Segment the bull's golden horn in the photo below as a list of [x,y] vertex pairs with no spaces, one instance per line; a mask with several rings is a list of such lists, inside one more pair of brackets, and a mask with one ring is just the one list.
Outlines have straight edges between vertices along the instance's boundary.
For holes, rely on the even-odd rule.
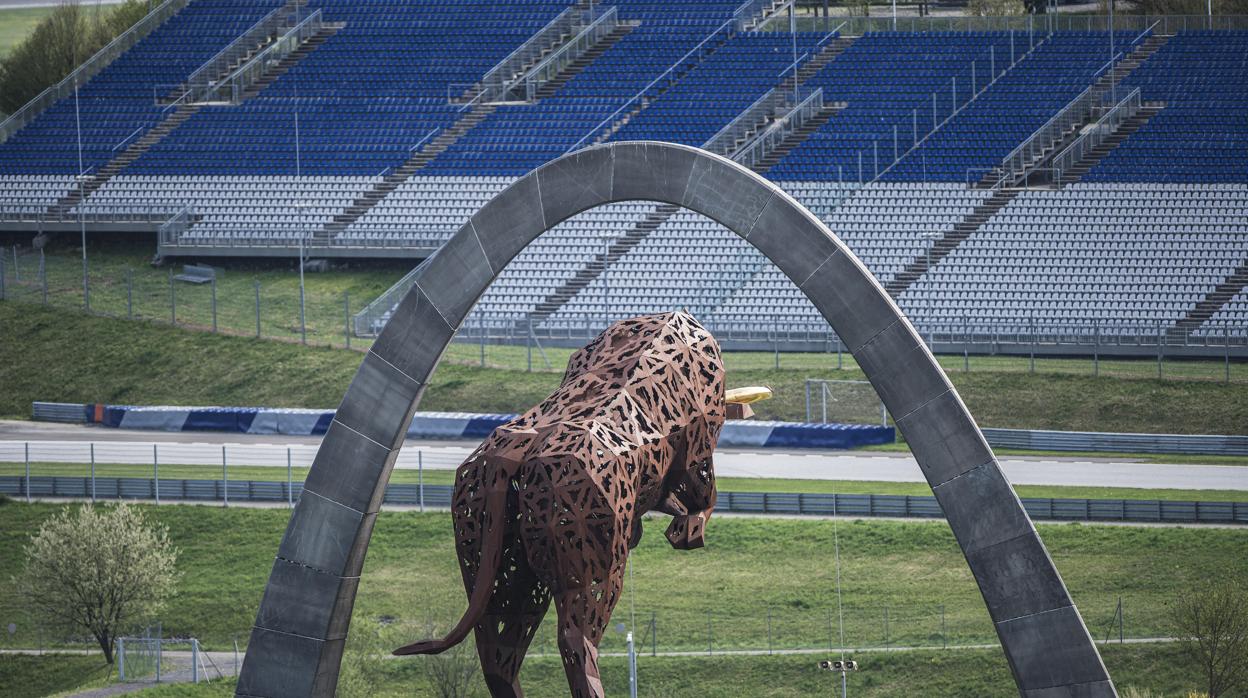
[[725,402],[732,404],[748,404],[772,398],[772,390],[766,387],[755,386],[727,390],[725,394]]

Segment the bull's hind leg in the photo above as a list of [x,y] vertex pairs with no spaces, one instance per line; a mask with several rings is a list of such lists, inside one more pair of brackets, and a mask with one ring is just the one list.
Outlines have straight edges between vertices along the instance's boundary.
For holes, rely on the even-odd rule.
[[614,573],[601,583],[587,588],[566,590],[557,594],[555,602],[558,614],[560,654],[573,698],[602,698],[604,694],[598,663],[598,647],[606,628],[613,608],[619,597],[622,586],[622,574]]
[[533,573],[518,542],[512,539],[504,554],[495,589],[486,613],[474,628],[478,653],[487,687],[494,698],[521,698],[523,694],[518,678],[526,652],[549,605],[551,596],[547,586]]

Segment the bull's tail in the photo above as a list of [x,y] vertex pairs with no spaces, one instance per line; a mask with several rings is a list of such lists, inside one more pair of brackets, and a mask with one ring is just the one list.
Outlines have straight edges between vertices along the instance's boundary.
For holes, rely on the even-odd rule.
[[482,520],[483,529],[487,520],[492,524],[484,534],[481,544],[481,561],[476,573],[474,586],[467,609],[457,625],[444,638],[423,640],[394,650],[393,655],[439,654],[461,643],[485,613],[495,587],[494,582],[501,563],[504,531],[506,527],[505,513],[507,496],[505,491],[488,493]]

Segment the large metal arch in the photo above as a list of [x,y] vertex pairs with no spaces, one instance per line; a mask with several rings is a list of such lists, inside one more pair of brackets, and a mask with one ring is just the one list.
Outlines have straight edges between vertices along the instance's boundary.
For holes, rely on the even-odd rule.
[[432,258],[362,362],[320,447],[282,541],[253,628],[236,693],[251,696],[332,696],[365,553],[392,467],[426,383],[452,337],[483,292],[516,254],[543,232],[579,212],[615,201],[642,200],[675,204],[712,218],[754,245],[803,290],[854,355],[902,431],[941,506],[979,586],[1022,696],[1039,698],[1113,696],[1117,695],[1096,647],[1034,527],[969,412],[916,331],[869,271],[821,221],[768,180],[730,161],[695,148],[656,142],[624,142],[595,146],[560,157],[517,180],[477,212]]

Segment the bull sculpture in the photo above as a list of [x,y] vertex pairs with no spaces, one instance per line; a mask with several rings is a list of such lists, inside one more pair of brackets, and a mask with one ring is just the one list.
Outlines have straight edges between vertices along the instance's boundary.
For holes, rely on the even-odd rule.
[[[665,535],[674,549],[702,548],[706,526],[717,499],[712,456],[726,417],[750,417],[749,406],[725,402],[724,369],[718,342],[690,315],[684,311],[644,316],[617,322],[572,356],[559,388],[536,407],[496,429],[457,471],[452,507],[457,553],[469,604],[463,617],[445,638],[423,641],[395,650],[396,655],[435,654],[455,646],[473,630],[486,684],[494,697],[523,696],[518,678],[525,653],[553,597],[557,611],[559,649],[572,696],[584,698],[604,696],[598,665],[598,646],[620,595],[629,551],[641,541],[643,513],[656,510],[673,516]],[[770,394],[764,389],[749,389],[742,403]]]

